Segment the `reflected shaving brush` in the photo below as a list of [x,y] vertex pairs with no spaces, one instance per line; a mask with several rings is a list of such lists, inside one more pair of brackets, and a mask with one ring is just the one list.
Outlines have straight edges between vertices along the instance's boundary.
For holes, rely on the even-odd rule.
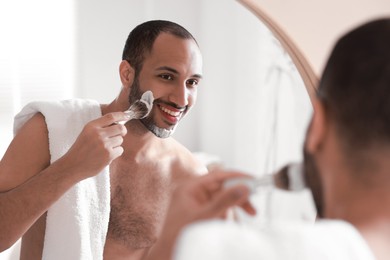
[[300,163],[290,163],[283,167],[278,171],[272,174],[268,174],[257,178],[238,178],[227,180],[224,184],[225,188],[231,187],[237,185],[246,185],[249,189],[251,193],[255,193],[256,189],[270,187],[274,187],[282,190],[291,191],[300,191],[306,189],[306,184],[304,176],[302,164]]
[[133,119],[141,119],[147,117],[150,112],[153,106],[154,96],[153,98],[153,93],[150,91],[145,91],[141,97],[141,99],[137,100],[130,106],[128,110],[124,111],[124,113],[128,115],[130,119],[126,120],[117,122],[119,124],[124,124],[129,121]]

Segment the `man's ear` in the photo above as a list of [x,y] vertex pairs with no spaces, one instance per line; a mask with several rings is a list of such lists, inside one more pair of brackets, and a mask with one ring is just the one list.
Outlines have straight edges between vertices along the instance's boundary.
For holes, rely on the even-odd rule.
[[122,86],[125,88],[129,88],[132,86],[134,79],[135,75],[135,71],[128,61],[124,60],[121,61],[119,68],[120,77],[122,84]]
[[314,99],[313,101],[313,105],[314,111],[310,127],[307,135],[306,144],[306,149],[311,153],[313,153],[318,150],[318,149],[321,145],[325,137],[327,129],[326,114],[326,112],[323,103],[319,100],[318,99]]

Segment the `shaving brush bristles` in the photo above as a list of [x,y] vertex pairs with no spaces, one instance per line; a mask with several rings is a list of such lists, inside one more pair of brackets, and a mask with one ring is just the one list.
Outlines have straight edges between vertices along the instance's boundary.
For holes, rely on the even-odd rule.
[[152,109],[154,100],[153,93],[150,91],[146,91],[141,97],[141,99],[137,100],[130,106],[128,110],[124,111],[124,113],[128,115],[129,119],[125,121],[121,121],[116,123],[123,124],[133,119],[141,119],[147,117]]
[[224,187],[227,188],[236,185],[246,185],[252,194],[258,189],[263,189],[269,187],[273,187],[287,191],[300,191],[306,189],[306,183],[304,177],[302,165],[299,163],[290,163],[285,166],[275,173],[273,174],[267,174],[260,177],[255,178],[245,177],[241,177],[230,179],[224,182]]
[[274,184],[276,187],[285,190],[289,190],[289,180],[288,171],[289,165],[286,165],[281,169],[273,176]]
[[130,120],[133,119],[141,119],[146,117],[150,112],[149,108],[146,103],[141,100],[137,100],[132,104],[128,110],[124,112],[125,114],[129,116]]
[[298,191],[302,190],[306,188],[306,182],[304,176],[302,164],[298,163],[290,163],[285,166],[273,175],[274,184],[277,188],[289,191]]

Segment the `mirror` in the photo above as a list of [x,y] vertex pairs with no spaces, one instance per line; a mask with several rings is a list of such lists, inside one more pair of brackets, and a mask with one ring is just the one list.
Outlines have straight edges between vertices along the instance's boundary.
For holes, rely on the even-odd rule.
[[118,67],[123,46],[128,33],[136,25],[148,19],[165,19],[177,22],[187,28],[197,38],[204,57],[204,80],[199,90],[198,103],[183,121],[174,136],[192,151],[210,155],[212,159],[217,158],[225,167],[241,169],[255,175],[270,173],[286,162],[300,160],[304,131],[312,111],[309,95],[305,87],[306,79],[299,74],[300,67],[294,64],[295,60],[268,27],[262,23],[240,3],[233,0],[187,0],[139,1],[135,0],[114,2],[86,0],[53,2],[48,0],[0,2],[0,27],[4,33],[4,39],[1,43],[0,54],[0,113],[2,120],[0,128],[5,137],[1,142],[1,155],[12,137],[12,118],[27,102],[40,99],[92,98],[102,102],[110,102],[119,92]]

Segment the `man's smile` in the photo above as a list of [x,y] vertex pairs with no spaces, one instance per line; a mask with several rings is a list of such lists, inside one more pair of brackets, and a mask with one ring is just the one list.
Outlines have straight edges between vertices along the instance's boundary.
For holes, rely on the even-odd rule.
[[174,108],[170,106],[167,106],[163,104],[157,104],[157,106],[162,113],[162,114],[167,121],[172,124],[176,124],[180,119],[182,115],[185,110],[185,108],[180,109]]

